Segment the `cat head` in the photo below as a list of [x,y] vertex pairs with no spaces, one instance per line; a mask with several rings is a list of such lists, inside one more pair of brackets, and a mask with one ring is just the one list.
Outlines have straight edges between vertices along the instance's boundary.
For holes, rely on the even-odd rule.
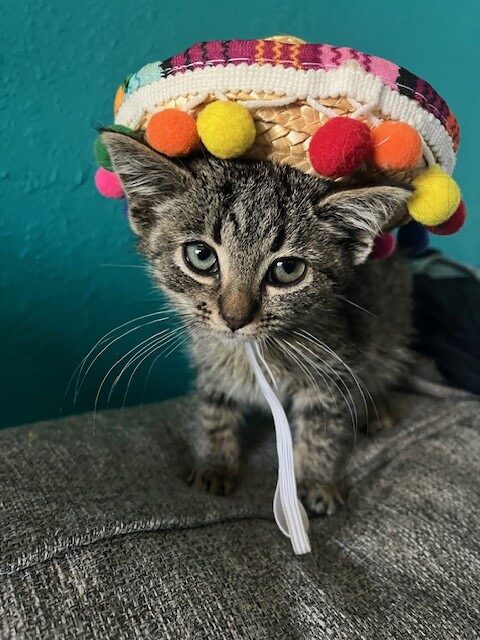
[[338,292],[354,275],[356,267],[365,261],[372,249],[375,236],[404,205],[411,194],[410,186],[396,183],[369,184],[356,180],[344,184],[305,174],[294,168],[267,161],[221,160],[204,154],[180,160],[162,156],[145,145],[118,133],[105,131],[101,136],[109,151],[115,173],[119,175],[127,197],[130,224],[139,237],[139,248],[150,263],[155,280],[193,328],[213,334],[226,341],[258,338],[303,325],[313,318],[318,322],[328,319],[336,307]]

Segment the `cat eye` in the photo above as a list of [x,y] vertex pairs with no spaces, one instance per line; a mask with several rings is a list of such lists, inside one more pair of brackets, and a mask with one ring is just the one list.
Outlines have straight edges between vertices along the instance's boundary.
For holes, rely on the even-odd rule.
[[268,283],[274,286],[286,286],[294,284],[300,281],[306,273],[306,263],[299,258],[288,257],[277,259],[270,267],[267,274],[267,279]]
[[192,242],[183,245],[183,254],[185,262],[190,269],[195,272],[204,275],[211,275],[218,272],[218,260],[215,252],[208,244],[201,242]]

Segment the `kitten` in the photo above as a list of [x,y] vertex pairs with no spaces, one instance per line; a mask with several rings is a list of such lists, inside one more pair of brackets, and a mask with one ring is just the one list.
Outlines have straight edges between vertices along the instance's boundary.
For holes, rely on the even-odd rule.
[[295,434],[295,458],[297,477],[307,509],[315,513],[332,513],[342,500],[341,487],[348,452],[354,438],[355,420],[364,400],[377,400],[406,375],[409,360],[410,316],[410,279],[406,260],[400,255],[381,261],[367,261],[376,234],[403,208],[412,188],[404,184],[362,182],[361,178],[341,183],[307,175],[291,167],[266,161],[222,160],[204,154],[180,160],[168,159],[140,143],[120,134],[106,131],[102,135],[128,198],[130,224],[139,237],[139,248],[150,263],[156,281],[186,321],[197,371],[197,404],[192,411],[196,464],[190,482],[216,493],[228,493],[234,486],[240,460],[237,433],[243,407],[262,401],[241,346],[246,340],[259,342],[283,400],[288,403]]

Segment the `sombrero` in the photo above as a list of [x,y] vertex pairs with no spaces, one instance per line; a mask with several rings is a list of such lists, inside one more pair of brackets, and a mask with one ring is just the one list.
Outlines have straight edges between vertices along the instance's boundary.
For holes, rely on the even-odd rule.
[[[377,240],[374,257],[382,257],[396,246],[388,233],[393,227],[401,227],[397,241],[413,253],[429,244],[427,231],[444,235],[454,233],[463,225],[466,215],[459,188],[452,177],[459,141],[459,128],[456,118],[442,97],[425,81],[390,61],[346,47],[307,43],[290,35],[256,40],[228,40],[201,42],[166,60],[147,64],[120,84],[115,95],[113,129],[144,140],[156,150],[169,156],[184,156],[202,147],[215,156],[226,159],[240,157],[268,160],[291,165],[302,171],[340,180],[354,172],[362,171],[371,176],[381,174],[393,179],[411,182],[415,190],[408,204],[408,216],[403,212]],[[100,167],[95,179],[99,192],[108,197],[124,197],[117,175],[112,172],[107,150],[99,138],[95,144],[95,157]]]

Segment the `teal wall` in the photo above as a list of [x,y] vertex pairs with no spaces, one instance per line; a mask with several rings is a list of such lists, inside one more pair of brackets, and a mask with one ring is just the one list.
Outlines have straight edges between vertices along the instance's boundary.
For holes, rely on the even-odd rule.
[[[123,0],[100,2],[96,0],[24,1],[3,0],[0,60],[3,68],[0,104],[5,141],[0,166],[1,189],[0,264],[0,421],[4,426],[58,415],[61,404],[67,413],[92,409],[97,387],[110,365],[134,343],[116,344],[91,372],[76,406],[69,395],[63,404],[64,391],[75,366],[99,337],[116,325],[156,309],[159,301],[142,269],[103,265],[141,265],[134,251],[133,240],[117,204],[99,198],[92,187],[91,145],[95,123],[110,123],[113,91],[122,78],[147,62],[162,59],[201,39],[261,37],[286,32],[311,40],[350,46],[393,60],[428,80],[446,98],[460,121],[463,137],[456,173],[470,211],[469,225],[455,237],[436,244],[469,264],[480,265],[479,203],[479,79],[480,2],[473,0],[452,3],[445,0],[400,0],[396,3],[379,0],[292,1],[246,0],[242,2]],[[185,363],[175,356],[158,365],[145,391],[143,375],[126,402],[149,401],[181,392],[189,380]],[[112,405],[122,404],[122,391],[113,397]]]

